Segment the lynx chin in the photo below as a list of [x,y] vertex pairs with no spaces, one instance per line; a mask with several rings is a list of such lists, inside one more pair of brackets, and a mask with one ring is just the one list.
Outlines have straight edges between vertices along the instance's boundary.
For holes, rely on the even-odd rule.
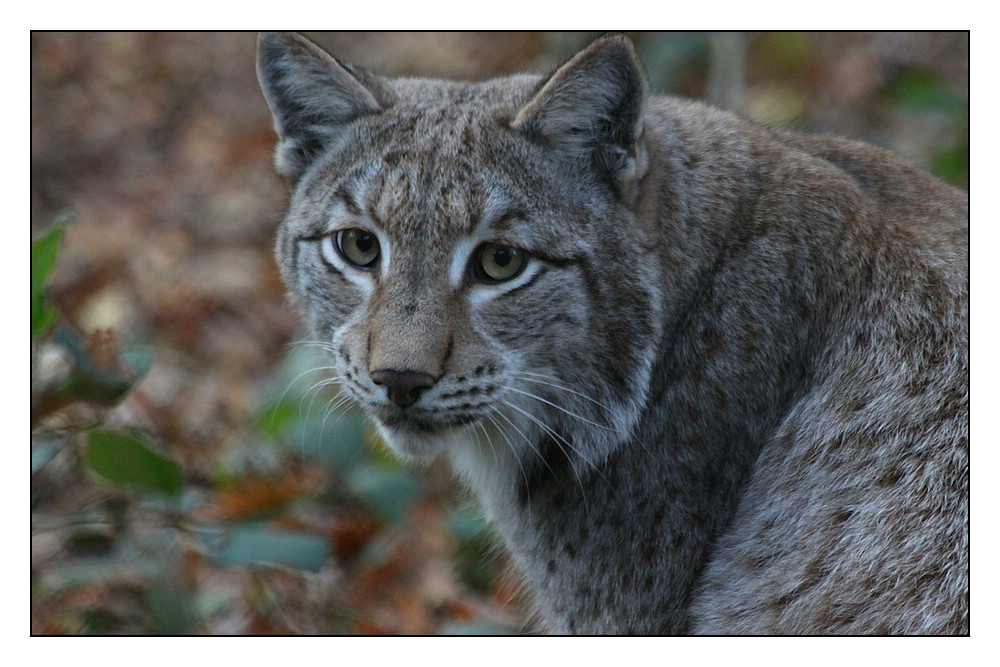
[[769,129],[699,103],[649,95],[645,75],[631,43],[622,36],[601,37],[549,76],[519,75],[476,83],[387,78],[340,62],[300,35],[263,34],[259,39],[257,69],[278,137],[276,165],[292,192],[275,251],[290,298],[331,357],[336,378],[400,456],[416,461],[445,456],[475,494],[530,585],[543,625],[553,633],[969,633],[969,412],[968,197],[884,150],[847,140]]

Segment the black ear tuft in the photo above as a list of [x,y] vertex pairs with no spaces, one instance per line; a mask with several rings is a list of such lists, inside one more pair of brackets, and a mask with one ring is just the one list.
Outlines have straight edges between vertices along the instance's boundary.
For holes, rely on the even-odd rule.
[[299,179],[304,171],[345,124],[363,115],[377,111],[388,104],[376,96],[379,88],[375,79],[340,63],[317,45],[297,34],[263,33],[258,38],[257,70],[259,82],[273,116],[275,130],[279,139],[275,158],[278,172],[293,183]]
[[603,176],[620,185],[641,175],[643,157],[638,144],[642,134],[642,119],[648,87],[643,69],[630,41],[623,36],[612,35],[598,39],[556,71],[519,113],[512,123],[513,127],[523,132],[530,138],[565,154],[569,158],[580,160]]

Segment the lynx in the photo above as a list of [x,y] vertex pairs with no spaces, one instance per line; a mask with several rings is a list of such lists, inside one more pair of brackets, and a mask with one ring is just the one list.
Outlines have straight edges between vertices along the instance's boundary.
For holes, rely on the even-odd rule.
[[545,629],[554,633],[875,633],[967,633],[969,628],[968,197],[878,147],[766,128],[696,102],[649,95],[644,69],[627,37],[602,36],[549,76],[517,75],[475,83],[387,78],[340,62],[301,35],[264,34],[258,44],[258,76],[278,134],[276,165],[292,191],[275,250],[291,300],[330,355],[341,388],[369,415],[390,447],[406,460],[425,461],[443,455],[474,493],[529,584]]

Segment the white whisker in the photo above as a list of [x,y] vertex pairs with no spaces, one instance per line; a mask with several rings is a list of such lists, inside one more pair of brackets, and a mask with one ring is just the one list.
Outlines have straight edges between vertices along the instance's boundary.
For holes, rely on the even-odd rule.
[[539,401],[548,405],[566,414],[592,426],[610,431],[616,430],[605,425],[599,424],[554,403],[533,393],[512,387],[508,387],[509,391],[520,394]]
[[[504,405],[516,411],[524,416],[534,423],[550,436],[563,453],[568,457],[569,453],[566,448],[573,452],[582,461],[600,474],[599,469],[570,442],[533,415],[508,401],[503,401]],[[571,463],[570,468],[573,472],[575,479],[586,504],[586,495],[582,480],[575,466]],[[547,467],[552,471],[551,467],[546,463]],[[540,458],[544,459],[538,451]]]
[[[305,376],[314,373],[323,371],[332,372],[336,369],[329,366],[321,366],[308,369],[300,373],[288,382],[284,390],[275,402],[275,407],[281,404],[294,386]],[[273,428],[274,422],[274,411],[272,411],[270,426]],[[319,381],[323,382],[324,380]]]
[[[554,472],[541,454],[534,442],[522,431],[512,419],[499,410],[494,409],[490,414],[502,418],[521,438],[532,452],[548,467],[550,472]],[[517,456],[517,451],[512,442],[508,439],[511,448],[520,463],[520,457]],[[510,407],[515,407],[504,401],[500,402]],[[499,429],[503,433],[502,429]]]
[[525,381],[547,386],[557,390],[565,392],[581,398],[601,408],[609,416],[614,414],[614,411],[608,406],[585,394],[568,387],[557,382],[552,376],[538,373],[521,370],[511,374]]
[[[512,427],[518,432],[530,448],[537,453],[537,450],[528,438],[525,437],[511,420],[507,416],[502,414],[499,410],[494,409],[485,416],[505,440],[514,458],[518,463],[524,483],[525,492],[527,495],[527,502],[529,517],[531,512],[530,491],[530,486],[526,470],[516,448],[500,424],[494,419],[494,415],[501,417]],[[546,466],[548,467],[548,463],[542,459]]]
[[491,450],[494,460],[494,465],[499,466],[499,461],[495,447],[493,444],[488,432],[485,427],[481,422],[477,421],[473,423],[473,434],[476,439],[477,445],[482,450],[482,445],[478,434],[480,429],[481,430]]

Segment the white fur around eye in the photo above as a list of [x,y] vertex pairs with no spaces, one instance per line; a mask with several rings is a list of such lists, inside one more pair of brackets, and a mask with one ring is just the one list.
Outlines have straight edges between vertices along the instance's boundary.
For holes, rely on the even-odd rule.
[[449,273],[449,277],[452,285],[457,288],[464,283],[468,265],[472,258],[473,254],[480,242],[477,238],[471,238],[460,241],[455,248]]
[[529,254],[525,267],[517,276],[512,279],[496,283],[474,283],[470,295],[470,303],[477,305],[498,297],[525,284],[534,278],[537,273],[542,270],[543,264],[536,258],[532,258]]
[[[337,234],[333,232],[326,235],[319,241],[319,251],[324,262],[335,269],[346,279],[368,292],[373,288],[374,272],[365,270],[352,265],[341,256],[340,251],[336,248]],[[380,272],[384,273],[387,269],[388,259],[384,251],[388,246],[384,243],[382,235],[376,234],[383,251],[380,258]]]
[[320,240],[320,246],[322,255],[326,262],[342,271],[345,269],[345,263],[335,246],[336,243],[335,234],[328,234]]
[[[475,305],[480,304],[527,283],[542,269],[542,262],[536,258],[532,257],[529,251],[523,271],[511,279],[494,283],[473,283],[470,293],[470,302]],[[456,244],[449,270],[449,277],[453,286],[458,287],[467,282],[470,263],[476,260],[476,254],[483,243],[488,242],[484,234],[465,239]]]

